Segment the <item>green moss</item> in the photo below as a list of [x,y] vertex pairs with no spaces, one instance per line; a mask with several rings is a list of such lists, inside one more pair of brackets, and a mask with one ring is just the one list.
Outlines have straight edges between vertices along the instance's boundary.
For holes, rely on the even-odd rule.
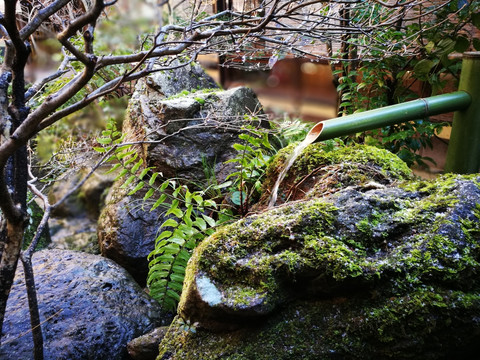
[[[221,305],[228,309],[228,322],[237,323],[236,313],[265,301],[268,317],[255,317],[249,327],[222,335],[200,330],[195,334],[184,334],[174,324],[161,347],[161,355],[171,354],[171,359],[241,359],[418,358],[434,359],[447,356],[442,349],[454,349],[453,357],[472,349],[480,332],[480,325],[470,321],[480,310],[480,287],[478,272],[480,265],[480,205],[473,202],[478,196],[478,184],[476,177],[447,176],[431,182],[415,181],[401,185],[401,189],[388,189],[380,195],[377,191],[365,193],[351,191],[362,205],[357,213],[333,197],[328,201],[319,199],[295,203],[252,216],[223,228],[200,245],[187,270],[187,283],[193,283],[195,271],[207,274],[228,300]],[[465,349],[458,349],[455,344],[459,336]],[[312,297],[310,302],[299,301],[306,293]]]
[[[160,346],[160,353],[157,359],[220,359],[224,360],[241,359],[271,360],[284,359],[370,359],[374,358],[389,359],[410,359],[469,358],[464,355],[475,349],[479,327],[473,324],[477,332],[467,330],[461,320],[461,314],[473,317],[480,308],[480,295],[456,291],[438,290],[427,287],[402,296],[395,296],[382,299],[337,299],[307,302],[297,301],[282,312],[260,322],[251,324],[243,329],[226,333],[213,333],[200,329],[193,333],[183,329],[178,319],[173,322]],[[463,338],[462,347],[458,347],[458,338]]]
[[251,305],[253,303],[257,303],[261,301],[266,295],[268,287],[264,286],[260,289],[247,286],[236,286],[228,288],[225,292],[225,297],[229,299],[228,306],[235,310],[241,309]]
[[195,100],[199,103],[201,104],[199,105],[204,105],[205,103],[205,99],[199,97],[195,97]]
[[411,171],[406,164],[399,158],[393,154],[383,149],[365,145],[344,146],[340,146],[328,151],[328,145],[320,143],[316,143],[307,147],[296,162],[295,166],[300,173],[308,173],[312,171],[320,165],[335,164],[349,162],[355,163],[376,165],[381,168],[383,173],[396,178],[402,179],[411,177]]
[[364,275],[368,275],[364,271],[364,269],[366,262],[363,257],[363,252],[358,253],[343,241],[330,237],[322,237],[322,238],[307,236],[306,239],[306,249],[312,249],[315,255],[312,261],[317,269],[322,269],[321,272],[332,276],[337,282],[349,278],[355,278]]
[[[294,162],[281,184],[279,194],[279,200],[286,200],[287,196],[291,197],[298,188],[298,194],[308,194],[301,197],[309,198],[320,197],[337,191],[350,185],[365,185],[373,181],[383,184],[389,184],[393,182],[413,178],[412,172],[405,163],[395,155],[385,150],[365,145],[345,146],[340,142],[331,140],[323,143],[315,143],[307,146]],[[261,200],[266,202],[273,187],[279,175],[285,167],[298,144],[297,143],[280,150],[267,169],[265,182],[263,183],[264,195]]]
[[[182,90],[181,92],[174,95],[172,95],[165,99],[166,100],[171,100],[180,98],[188,96],[193,94],[197,95],[204,94],[210,94],[218,92],[220,90],[217,88],[212,88],[200,89],[196,88],[198,89],[193,89],[190,91],[186,90]],[[202,99],[203,100],[202,98],[198,97],[198,99]],[[195,100],[197,100],[198,101],[196,96]]]
[[380,225],[384,220],[387,215],[384,213],[379,212],[381,211],[374,210],[371,215],[363,218],[363,219],[356,223],[356,227],[360,232],[364,234],[365,239],[367,240],[372,237],[374,233],[374,229]]

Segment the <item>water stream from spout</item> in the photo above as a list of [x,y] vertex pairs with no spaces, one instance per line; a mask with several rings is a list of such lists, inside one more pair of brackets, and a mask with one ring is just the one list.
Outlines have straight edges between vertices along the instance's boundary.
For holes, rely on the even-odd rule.
[[285,177],[288,171],[298,157],[308,145],[312,144],[318,137],[322,133],[323,129],[323,123],[318,123],[311,129],[303,141],[299,144],[297,146],[289,157],[285,167],[282,169],[272,190],[271,197],[267,208],[271,208],[275,206],[277,200],[279,187],[281,183]]

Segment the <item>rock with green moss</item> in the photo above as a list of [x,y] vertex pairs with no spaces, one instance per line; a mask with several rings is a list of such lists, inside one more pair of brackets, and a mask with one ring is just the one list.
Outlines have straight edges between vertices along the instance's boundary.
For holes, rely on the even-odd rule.
[[173,69],[162,71],[158,71],[163,66],[157,65],[154,66],[154,70],[157,70],[143,80],[147,87],[151,89],[165,97],[171,97],[184,92],[192,92],[203,89],[219,89],[213,78],[205,72],[201,65],[195,62],[190,62],[183,66],[181,64],[179,60],[175,60],[169,65]]
[[[399,181],[412,178],[412,172],[404,162],[389,151],[366,145],[345,146],[340,141],[328,140],[329,141],[309,145],[300,153],[286,173],[278,189],[276,205],[282,204],[290,201],[315,198],[332,194],[348,186],[362,186],[367,185],[375,187],[382,186],[387,186]],[[261,208],[267,204],[271,196],[271,192],[280,174],[292,158],[299,144],[291,144],[279,152],[268,168],[266,174],[266,179],[263,184],[263,195],[256,207]]]
[[123,131],[131,141],[149,141],[139,151],[148,166],[152,166],[166,177],[179,177],[198,183],[212,181],[212,172],[218,183],[222,183],[235,166],[224,162],[236,156],[236,151],[231,147],[238,141],[238,135],[242,132],[241,127],[245,125],[257,125],[267,126],[267,121],[259,121],[263,112],[256,95],[251,89],[243,87],[226,90],[220,89],[202,69],[199,65],[191,64],[177,69],[157,72],[138,83],[130,101],[123,127]]
[[[292,203],[244,219],[223,228],[200,244],[189,263],[177,320],[172,326],[160,346],[159,359],[430,359],[473,358],[479,350],[480,323],[477,318],[480,308],[480,179],[476,176],[451,176],[431,181],[407,181],[394,186],[361,186],[349,187],[324,198]],[[185,327],[187,321],[198,326]]]

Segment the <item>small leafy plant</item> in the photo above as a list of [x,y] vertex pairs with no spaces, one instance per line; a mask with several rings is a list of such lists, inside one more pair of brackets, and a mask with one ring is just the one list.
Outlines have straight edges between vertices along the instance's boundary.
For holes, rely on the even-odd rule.
[[264,177],[267,166],[275,150],[269,140],[269,136],[268,132],[257,129],[251,126],[246,126],[243,133],[239,134],[239,139],[243,142],[232,145],[237,152],[237,156],[226,163],[236,163],[236,170],[227,176],[227,180],[231,180],[232,184],[232,191],[230,195],[231,202],[238,207],[239,213],[243,216],[248,213],[249,206],[260,194],[262,179]]
[[218,220],[207,214],[217,210],[217,204],[212,200],[205,200],[202,191],[190,191],[186,185],[178,186],[174,180],[168,179],[161,186],[166,188],[170,187],[173,191],[170,196],[171,200],[164,216],[169,217],[160,227],[160,232],[155,241],[155,249],[148,255],[149,265],[149,271],[147,279],[147,284],[150,290],[150,295],[167,309],[175,310],[181,295],[185,273],[187,263],[195,247],[206,237],[212,234],[225,218],[220,216]]
[[[423,20],[427,24],[439,26],[426,26],[420,37],[416,39],[416,52],[415,56],[386,55],[390,47],[406,39],[412,38],[419,28],[420,24],[399,19],[397,23],[382,32],[381,47],[371,52],[372,60],[353,61],[336,66],[333,72],[338,81],[337,90],[339,94],[339,114],[343,115],[368,110],[412,100],[418,97],[436,95],[444,92],[448,82],[456,82],[462,64],[459,58],[449,56],[455,53],[462,53],[471,49],[480,50],[480,42],[468,28],[474,26],[480,29],[479,3],[453,0],[434,13],[434,15]],[[372,131],[366,136],[362,135],[352,136],[348,139],[358,142],[363,142],[389,150],[396,154],[409,165],[426,165],[425,161],[434,162],[430,158],[421,156],[418,151],[422,148],[432,147],[432,138],[436,136],[447,123],[433,123],[424,118],[420,120],[387,127],[377,131]],[[338,54],[338,58],[355,58],[363,44],[357,44],[355,38],[351,37],[342,48],[342,52]],[[364,17],[367,13],[373,20],[379,7],[365,8],[354,4],[350,9],[350,20]],[[437,21],[450,17],[452,21]],[[429,6],[425,6],[425,11],[429,11]]]

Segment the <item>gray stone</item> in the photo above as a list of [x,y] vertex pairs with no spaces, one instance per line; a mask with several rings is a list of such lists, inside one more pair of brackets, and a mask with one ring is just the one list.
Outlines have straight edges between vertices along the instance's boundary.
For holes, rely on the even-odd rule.
[[[54,183],[49,190],[48,199],[51,204],[55,204],[67,194],[83,177],[83,172],[77,172],[69,174],[67,176]],[[63,218],[69,217],[82,216],[85,214],[85,206],[82,200],[79,196],[79,190],[70,196],[62,203],[53,210],[52,216]]]
[[159,350],[159,345],[164,337],[169,327],[160,327],[147,334],[141,336],[137,338],[130,341],[127,345],[128,352],[131,358],[135,360],[155,360],[158,354]]
[[[171,66],[180,66],[179,68],[169,70],[156,72],[150,75],[144,80],[146,85],[165,97],[170,97],[184,91],[192,91],[204,89],[209,89],[220,88],[215,82],[203,69],[198,63],[193,62],[182,67],[177,59],[171,63]],[[157,69],[162,67],[156,65]]]
[[[96,255],[60,250],[44,250],[34,254],[33,262],[44,341],[45,360],[62,359],[76,360],[95,359],[128,359],[126,346],[129,341],[166,323],[167,319],[157,303],[146,294],[133,280],[127,272],[112,261]],[[23,276],[23,270],[19,269],[8,301],[0,351],[0,358],[6,360],[33,359],[28,308]]]
[[73,250],[96,254],[100,254],[97,233],[97,223],[90,218],[78,216],[79,217],[57,218],[49,218],[49,227],[52,241],[48,248],[53,249]]
[[[55,208],[52,215],[59,218],[76,217],[82,217],[87,216],[92,219],[97,219],[104,204],[104,200],[108,189],[113,183],[114,175],[106,173],[106,169],[100,169],[93,173],[80,188],[67,198],[65,201]],[[87,167],[79,171],[67,174],[65,178],[61,179],[53,184],[49,191],[48,197],[51,204],[55,203],[61,199],[89,173],[90,169]]]
[[101,254],[115,261],[128,271],[140,285],[145,286],[148,272],[148,264],[147,257],[154,249],[155,241],[159,227],[162,222],[164,209],[160,207],[153,211],[149,211],[151,204],[143,202],[144,190],[132,195],[127,195],[129,190],[121,188],[122,183],[117,181],[112,188],[106,200],[107,204],[103,210],[98,222],[97,233]]
[[105,199],[109,189],[114,182],[115,174],[106,174],[106,169],[100,169],[93,173],[89,179],[81,186],[79,196],[85,207],[87,216],[93,219],[98,219],[99,216],[102,209],[105,204]]
[[251,89],[241,87],[223,91],[200,91],[168,99],[153,96],[150,92],[146,94],[139,89],[133,95],[129,105],[128,115],[124,123],[123,131],[128,134],[130,141],[146,140],[154,143],[147,144],[138,149],[148,166],[152,166],[166,177],[179,177],[189,181],[200,182],[205,181],[205,164],[213,168],[217,182],[222,183],[233,168],[232,164],[224,163],[236,155],[236,151],[231,146],[238,141],[242,125],[267,126],[266,122],[258,120],[263,117],[260,104],[255,94]]

